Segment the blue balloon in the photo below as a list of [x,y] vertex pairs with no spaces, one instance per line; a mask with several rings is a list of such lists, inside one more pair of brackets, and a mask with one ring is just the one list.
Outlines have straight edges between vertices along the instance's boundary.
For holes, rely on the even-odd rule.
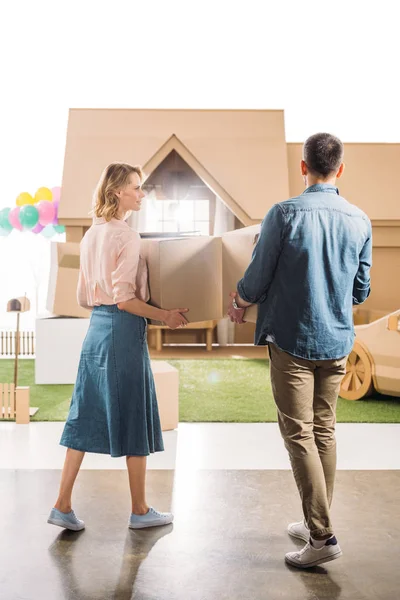
[[44,237],[49,239],[54,236],[56,232],[55,231],[53,226],[51,225],[47,225],[42,231],[41,233]]
[[0,212],[0,227],[3,229],[7,231],[11,231],[14,227],[9,223],[8,216],[11,210],[10,208],[3,208]]
[[7,237],[10,233],[12,231],[2,228],[1,226],[0,229],[0,237]]

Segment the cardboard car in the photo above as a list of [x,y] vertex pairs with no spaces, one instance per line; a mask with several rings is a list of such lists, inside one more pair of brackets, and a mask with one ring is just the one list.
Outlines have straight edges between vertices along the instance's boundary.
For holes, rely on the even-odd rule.
[[383,311],[356,308],[354,312],[354,319],[356,336],[353,349],[348,358],[346,368],[346,374],[341,382],[340,396],[348,400],[357,400],[368,397],[374,390],[382,394],[400,397],[400,309],[389,314]]

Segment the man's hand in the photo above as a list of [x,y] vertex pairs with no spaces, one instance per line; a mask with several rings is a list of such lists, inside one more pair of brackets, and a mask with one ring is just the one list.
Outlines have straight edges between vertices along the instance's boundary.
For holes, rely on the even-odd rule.
[[[247,321],[242,320],[246,309],[245,307],[236,309],[231,305],[228,310],[228,316],[232,322],[239,324],[243,324]],[[238,296],[237,292],[232,292],[230,293],[230,297],[233,301],[235,299],[237,303],[238,301]]]

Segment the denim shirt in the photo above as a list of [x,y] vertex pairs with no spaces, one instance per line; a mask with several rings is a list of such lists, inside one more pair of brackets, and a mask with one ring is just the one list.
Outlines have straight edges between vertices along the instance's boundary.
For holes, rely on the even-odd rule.
[[252,259],[243,277],[238,283],[238,293],[245,301],[259,305],[254,344],[263,346],[272,341],[281,349],[295,356],[311,360],[324,360],[342,358],[351,351],[354,341],[354,332],[352,306],[364,302],[370,293],[370,269],[372,262],[372,232],[370,220],[361,210],[341,197],[337,188],[329,184],[317,184],[309,187],[299,196],[274,205],[263,220],[260,236],[253,252]]

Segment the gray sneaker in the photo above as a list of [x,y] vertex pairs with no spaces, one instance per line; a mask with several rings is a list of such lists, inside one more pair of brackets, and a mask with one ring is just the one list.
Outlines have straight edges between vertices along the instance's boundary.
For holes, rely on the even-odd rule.
[[79,531],[85,528],[85,522],[77,518],[73,510],[68,513],[64,513],[55,508],[53,508],[47,521],[50,524],[56,525],[74,531]]
[[150,507],[148,512],[143,515],[137,515],[133,513],[131,514],[129,522],[129,528],[134,529],[138,529],[166,525],[172,522],[174,517],[172,513],[163,513],[155,510],[154,508]]
[[310,532],[303,519],[303,521],[293,523],[289,524],[287,530],[289,535],[294,538],[300,539],[308,543],[310,536]]

